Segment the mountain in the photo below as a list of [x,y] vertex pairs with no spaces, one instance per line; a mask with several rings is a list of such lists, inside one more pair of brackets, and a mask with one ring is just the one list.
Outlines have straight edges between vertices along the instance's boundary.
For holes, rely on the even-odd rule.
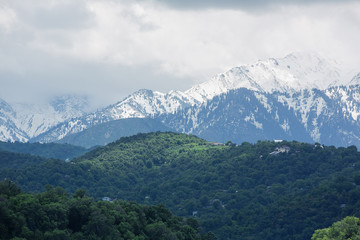
[[293,91],[298,91],[304,89],[310,89],[314,88],[322,90],[335,85],[347,84],[348,79],[344,79],[344,75],[340,69],[340,67],[336,62],[328,60],[314,53],[307,53],[298,52],[287,55],[286,57],[278,59],[271,58],[267,60],[260,60],[253,64],[245,65],[233,68],[228,71],[217,76],[206,82],[197,85],[184,92],[201,102],[211,99],[216,96],[231,90],[242,88],[262,92],[270,92],[278,91],[282,92]]
[[246,141],[255,142],[259,140],[287,139],[308,142],[319,142],[330,145],[343,146],[355,145],[360,147],[360,124],[358,120],[360,113],[360,85],[330,87],[324,90],[314,89],[289,92],[274,92],[270,93],[255,91],[243,88],[230,91],[228,93],[217,96],[205,103],[175,114],[162,115],[162,121],[172,128],[181,132],[194,134],[209,140],[223,142],[230,140],[239,143]]
[[[97,125],[115,120],[133,118],[149,118],[161,114],[176,112],[177,111],[193,105],[197,103],[197,101],[183,93],[179,91],[172,91],[166,94],[154,91],[142,89],[130,95],[123,100],[113,105],[107,107],[97,112],[88,114],[82,117],[72,119],[59,124],[48,131],[32,139],[31,141],[47,142],[58,141],[70,134],[78,133]],[[159,129],[153,129],[156,131]]]
[[35,137],[61,122],[84,115],[88,109],[88,104],[86,98],[65,95],[65,96],[58,97],[51,99],[49,103],[42,104],[38,105],[30,104],[25,104],[21,103],[13,104],[13,108],[16,113],[14,121],[18,127],[27,133],[29,139]]
[[[294,53],[280,59],[276,59],[272,58],[267,60],[257,62],[253,64],[236,67],[224,73],[217,76],[206,82],[199,84],[184,92],[176,91],[172,91],[168,93],[164,93],[148,90],[140,90],[130,95],[123,100],[117,103],[95,113],[91,113],[85,116],[61,123],[48,131],[32,139],[32,141],[48,142],[57,141],[70,134],[74,134],[102,123],[120,119],[135,118],[156,118],[161,115],[172,114],[194,108],[200,108],[215,97],[222,94],[226,94],[231,90],[243,88],[261,93],[268,94],[275,92],[296,92],[306,89],[310,90],[314,88],[321,90],[334,86],[346,83],[341,70],[337,63],[327,60],[313,53]],[[184,129],[178,128],[173,129],[184,132]],[[172,129],[174,125],[168,124]],[[353,78],[352,83],[356,82]]]
[[60,123],[70,119],[82,116],[90,110],[89,105],[86,98],[68,95],[63,96],[52,99],[47,103],[41,104],[14,103],[10,104],[2,100],[0,100],[0,141],[16,141],[25,142],[37,136],[42,133],[47,131],[52,127]]
[[0,100],[0,141],[25,141],[29,138],[27,138],[27,134],[16,126],[16,124],[13,120],[16,114],[14,110],[8,103],[1,99]]
[[232,90],[225,94],[217,96],[200,106],[196,106],[176,114],[170,114],[161,116],[164,123],[180,132],[194,134],[211,141],[221,142],[225,142],[229,140],[239,143],[246,141],[249,142],[255,142],[262,139],[289,139],[290,136],[295,135],[299,141],[312,142],[311,137],[306,134],[306,129],[294,114],[292,110],[280,103],[278,101],[275,95],[267,93],[253,91],[245,88],[241,88],[236,90]]
[[[59,102],[49,107],[50,110],[37,114],[38,110],[28,107],[24,110],[13,107],[17,117],[7,118],[9,129],[18,135],[11,137],[20,141],[45,142],[53,142],[60,141],[78,144],[82,144],[79,140],[84,141],[83,146],[91,144],[105,144],[109,142],[106,136],[110,126],[115,127],[119,123],[109,123],[123,119],[133,119],[126,122],[135,121],[129,125],[135,126],[136,118],[147,119],[151,118],[161,122],[173,131],[196,134],[207,139],[221,142],[231,140],[239,143],[243,141],[256,141],[260,139],[294,139],[310,142],[318,142],[330,144],[347,146],[353,144],[359,145],[357,117],[359,113],[359,102],[357,86],[360,82],[360,73],[351,78],[344,72],[339,64],[313,53],[301,53],[297,52],[278,59],[259,60],[255,63],[236,67],[205,82],[197,85],[184,92],[178,91],[171,91],[167,93],[143,89],[135,92],[117,103],[91,113],[86,114],[82,107],[72,107],[77,105],[72,103],[67,107]],[[124,134],[116,133],[114,137],[127,135],[126,130]],[[154,126],[153,131],[162,130]],[[9,113],[3,116],[14,116]],[[150,131],[151,125],[145,130]],[[90,141],[95,138],[100,141]],[[93,129],[83,133],[86,129]]]

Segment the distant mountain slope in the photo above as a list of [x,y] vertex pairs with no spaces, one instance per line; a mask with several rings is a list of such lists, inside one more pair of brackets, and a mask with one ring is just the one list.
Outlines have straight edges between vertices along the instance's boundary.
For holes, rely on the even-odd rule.
[[134,135],[138,133],[145,133],[157,131],[170,131],[171,129],[167,127],[160,121],[155,119],[143,118],[130,118],[124,119],[116,120],[96,125],[78,133],[70,134],[58,141],[60,143],[66,143],[70,144],[84,147],[89,148],[93,146],[100,145],[105,145],[118,139],[122,137]]
[[53,99],[48,103],[38,104],[38,105],[23,103],[16,103],[10,104],[0,99],[0,141],[18,141],[25,142],[32,138],[37,136],[42,133],[47,131],[52,127],[60,123],[70,119],[82,116],[90,110],[86,98],[73,96],[66,96],[57,97]]
[[107,107],[94,113],[91,113],[79,118],[75,118],[57,125],[48,131],[32,139],[32,141],[47,142],[51,142],[60,140],[70,134],[78,133],[100,124],[115,120],[131,118],[150,118],[160,114],[171,112],[175,112],[186,107],[193,105],[196,101],[180,92],[173,91],[167,94],[143,89],[132,94],[123,100],[113,105]]
[[270,94],[257,92],[243,88],[230,91],[226,94],[215,97],[199,107],[195,107],[176,114],[163,115],[163,121],[169,126],[181,132],[194,134],[211,141],[224,142],[230,140],[239,143],[246,141],[251,142],[255,142],[259,140],[274,139],[296,139],[300,141],[308,142],[312,141],[311,137],[307,134],[306,129],[296,116],[292,110],[278,102],[276,96]]
[[89,109],[88,103],[86,98],[74,96],[66,96],[57,97],[53,99],[48,103],[46,103],[39,105],[16,103],[18,104],[13,104],[13,108],[16,114],[13,120],[19,128],[26,132],[29,137],[29,139],[35,137],[61,122],[84,115]]
[[6,102],[4,100],[0,99],[0,141],[20,141],[22,142],[27,140],[28,138],[27,134],[23,131],[18,128],[13,120],[16,114],[12,107]]
[[333,87],[323,90],[314,89],[295,92],[276,92],[270,93],[254,91],[243,88],[220,95],[199,106],[195,106],[184,111],[161,116],[164,123],[181,132],[194,134],[209,140],[224,142],[231,140],[238,143],[245,141],[255,142],[259,140],[267,140],[279,139],[296,140],[308,142],[319,142],[330,145],[343,146],[355,145],[360,146],[360,124],[357,119],[360,114],[360,85]]

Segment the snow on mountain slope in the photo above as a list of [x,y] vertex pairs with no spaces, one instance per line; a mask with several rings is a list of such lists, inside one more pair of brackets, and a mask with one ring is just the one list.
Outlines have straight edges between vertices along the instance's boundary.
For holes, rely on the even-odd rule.
[[61,122],[74,118],[79,117],[85,114],[88,108],[87,100],[85,98],[72,96],[63,96],[52,99],[49,103],[39,105],[27,104],[21,104],[19,103],[13,104],[13,108],[16,113],[13,120],[17,127],[27,133],[28,137],[31,138],[35,137]]
[[3,100],[0,100],[0,141],[18,141],[25,142],[34,137],[48,130],[59,123],[74,118],[82,116],[88,109],[87,101],[85,98],[72,96],[63,96],[52,99],[51,102],[37,105],[20,103],[9,104]]
[[160,92],[143,89],[130,95],[122,101],[121,101],[116,104],[106,108],[103,112],[108,118],[113,120],[117,119],[130,118],[143,118],[155,115],[174,112],[179,109],[188,106],[193,105],[197,102],[194,99],[179,91],[172,91],[166,94]]
[[220,142],[225,142],[229,140],[239,143],[245,141],[255,142],[261,139],[287,139],[291,136],[300,136],[299,140],[306,141],[311,141],[311,138],[307,135],[304,127],[288,107],[278,102],[276,96],[272,94],[263,92],[258,92],[244,88],[240,88],[215,97],[200,106],[195,106],[184,111],[173,114],[165,115],[161,116],[163,122],[172,128],[177,129],[181,132],[194,134],[211,141]]
[[11,106],[5,101],[4,100],[0,98],[0,114],[3,114],[4,116],[7,115],[14,115],[15,113]]
[[340,112],[341,112],[343,116],[350,119],[354,121],[358,121],[360,114],[360,92],[359,88],[360,85],[351,85],[349,86],[344,86],[340,87],[338,86],[330,88],[325,91],[325,93],[328,97],[332,99],[336,99],[341,108]]
[[13,119],[16,113],[15,112],[11,106],[6,102],[4,100],[0,99],[0,141],[26,141],[27,139],[27,135],[16,126],[12,119]]
[[168,126],[181,132],[194,134],[212,141],[225,142],[229,140],[239,143],[246,141],[255,142],[259,140],[284,139],[311,142],[318,142],[329,145],[344,146],[355,145],[360,146],[360,123],[356,120],[360,114],[360,84],[350,86],[335,86],[324,90],[314,89],[303,89],[299,91],[287,92],[276,92],[270,93],[251,90],[244,88],[233,90],[215,97],[199,106],[195,106],[180,112],[161,116],[164,123]]
[[49,105],[53,108],[55,112],[59,113],[63,119],[70,119],[72,118],[81,116],[87,113],[91,112],[91,110],[89,102],[87,97],[70,95],[64,95],[52,99],[49,103]]
[[278,96],[278,100],[285,106],[288,106],[295,114],[299,119],[312,139],[313,141],[331,145],[344,146],[355,145],[360,146],[360,138],[358,137],[360,133],[360,124],[357,120],[360,113],[360,85],[352,85],[348,86],[336,86],[323,90],[314,89],[310,90],[302,90],[291,96],[284,94],[282,97]]
[[340,67],[334,62],[321,57],[313,53],[296,53],[290,54],[283,58],[279,59],[272,58],[267,60],[261,60],[253,64],[236,67],[228,71],[213,78],[209,81],[199,84],[184,92],[201,102],[208,100],[218,95],[234,89],[243,88],[262,92],[287,91],[297,91],[301,89],[310,89],[315,88],[323,90],[331,86],[344,84],[346,82],[341,73]]
[[197,103],[197,101],[183,93],[179,91],[172,91],[167,94],[150,90],[142,89],[130,95],[123,100],[113,105],[107,107],[97,112],[88,114],[83,117],[72,119],[66,122],[60,124],[46,132],[33,139],[33,141],[47,142],[59,140],[68,135],[80,132],[90,127],[110,121],[129,118],[146,118],[153,117],[160,114],[177,112],[176,111],[193,105]]
[[356,85],[360,84],[360,72],[354,76],[350,82],[349,85]]

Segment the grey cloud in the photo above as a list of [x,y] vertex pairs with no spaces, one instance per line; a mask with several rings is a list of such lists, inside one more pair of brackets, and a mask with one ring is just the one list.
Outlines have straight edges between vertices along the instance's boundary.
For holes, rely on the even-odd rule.
[[[271,0],[273,1],[265,0],[220,0],[222,1],[216,0],[156,0],[156,1],[174,8],[182,9],[186,10],[187,9],[197,9],[210,8],[233,9],[231,8],[250,10],[267,9],[279,5],[303,5],[321,3],[339,3],[339,0]],[[356,2],[359,0],[342,0],[341,3],[350,2]]]
[[[129,67],[88,62],[71,59],[66,57],[52,56],[36,51],[21,49],[21,52],[12,52],[11,58],[16,58],[16,66],[22,69],[13,71],[0,68],[0,98],[10,102],[41,102],[54,96],[59,96],[65,94],[88,96],[94,107],[102,106],[114,103],[121,100],[132,92],[143,88],[166,92],[172,89],[184,90],[192,85],[192,79],[183,78],[179,78],[157,72],[157,63],[133,67]],[[0,62],[6,57],[0,55]]]
[[66,2],[52,6],[44,4],[43,5],[39,4],[33,11],[29,11],[28,9],[17,7],[19,13],[19,17],[24,21],[38,28],[43,29],[71,29],[82,28],[90,26],[94,23],[94,17],[92,13],[86,9],[86,4],[76,1],[73,2]]
[[[149,31],[157,28],[156,23],[164,30],[149,34],[147,48],[154,48],[161,57],[152,56],[152,51],[137,53],[139,45],[127,43],[137,37],[142,38],[141,34],[130,35],[129,39],[110,34],[106,35],[110,38],[114,37],[114,41],[105,42],[112,51],[106,52],[111,57],[118,52],[125,51],[127,46],[134,46],[135,58],[130,53],[129,62],[133,61],[133,64],[114,63],[102,61],[103,54],[99,54],[99,60],[86,57],[86,51],[81,50],[83,55],[62,54],[46,49],[38,48],[31,43],[48,44],[62,50],[71,49],[77,30],[92,24],[93,16],[87,11],[84,1],[60,0],[57,5],[40,4],[36,5],[37,0],[32,1],[11,0],[18,3],[14,5],[20,23],[10,32],[0,36],[0,98],[11,101],[31,101],[35,98],[64,94],[78,94],[92,96],[98,104],[109,104],[120,100],[132,92],[141,88],[146,88],[166,92],[172,89],[185,90],[197,81],[206,79],[198,79],[200,71],[211,71],[219,65],[223,68],[232,67],[239,63],[250,63],[259,58],[278,57],[295,50],[318,50],[332,53],[350,59],[355,67],[359,66],[358,48],[359,36],[358,32],[359,14],[357,9],[350,13],[351,6],[347,6],[345,13],[334,16],[326,10],[330,8],[321,8],[323,16],[315,24],[309,25],[309,21],[319,17],[319,13],[303,10],[307,14],[305,24],[297,21],[297,11],[278,16],[248,17],[240,18],[241,14],[222,19],[220,17],[213,22],[220,22],[218,26],[226,26],[220,33],[227,37],[225,42],[214,29],[214,34],[210,34],[212,30],[202,32],[198,31],[200,23],[204,29],[208,28],[209,21],[194,22],[195,26],[192,31],[184,31],[191,27],[178,21],[163,26],[155,20],[137,15],[131,9],[124,7],[122,18],[141,30]],[[273,1],[257,0],[252,1],[214,0],[205,1],[199,0],[154,0],[161,4],[166,4],[173,8],[202,10],[207,8],[230,9],[244,9],[248,11],[264,11],[279,4],[288,4],[333,3],[340,4],[351,1],[317,0],[288,1],[282,0]],[[202,66],[190,67],[188,78],[181,78],[170,70],[166,74],[162,68],[164,63],[187,67],[196,61]],[[164,35],[174,33],[165,27],[177,27],[184,37],[180,38]],[[185,12],[177,11],[175,17],[181,20],[180,16],[198,18],[197,12],[181,15]],[[204,39],[215,44],[214,48],[202,48]],[[292,15],[293,23],[286,24],[281,21]],[[204,11],[201,20],[215,16]],[[337,12],[337,5],[332,5],[330,12]],[[163,41],[165,46],[159,48],[156,41]],[[244,24],[240,24],[232,19],[244,19]],[[191,40],[189,44],[182,44],[189,36]],[[290,26],[299,27],[294,31],[288,31]],[[185,53],[171,50],[178,47]],[[99,26],[95,25],[91,30],[97,31]],[[158,14],[170,9],[160,9]],[[142,57],[150,60],[138,61]],[[188,48],[192,43],[195,48]],[[142,2],[152,0],[136,0]],[[167,45],[170,40],[174,42]],[[148,5],[156,8],[156,5]],[[273,20],[272,24],[266,24]]]
[[132,11],[127,10],[122,12],[122,16],[128,19],[129,19],[129,21],[134,23],[138,26],[139,30],[144,31],[150,31],[155,30],[159,28],[160,27],[151,22],[145,21],[147,20],[143,18],[145,17],[140,16],[136,16]]

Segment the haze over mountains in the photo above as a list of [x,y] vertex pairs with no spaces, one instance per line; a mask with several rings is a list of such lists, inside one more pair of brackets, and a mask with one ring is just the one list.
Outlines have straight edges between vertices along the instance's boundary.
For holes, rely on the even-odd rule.
[[40,105],[36,105],[24,103],[16,103],[11,105],[0,98],[0,139],[3,141],[16,141],[25,142],[32,138],[37,136],[42,133],[48,131],[49,129],[57,124],[75,117],[83,116],[89,109],[89,108],[86,98],[73,96],[63,96],[52,99],[49,103],[45,103]]
[[143,132],[170,130],[197,135],[208,140],[223,142],[230,140],[235,142],[280,139],[295,140],[341,146],[355,145],[360,146],[360,127],[357,120],[360,113],[360,74],[349,77],[337,63],[313,53],[292,53],[280,59],[261,60],[253,64],[235,67],[224,73],[218,75],[206,82],[194,86],[185,92],[173,91],[166,93],[143,89],[131,94],[123,100],[95,112],[87,113],[85,99],[64,98],[42,107],[36,106],[26,108],[8,104],[3,99],[0,103],[0,141],[28,141],[51,142],[60,141],[88,147],[95,145],[102,145],[121,137]]

